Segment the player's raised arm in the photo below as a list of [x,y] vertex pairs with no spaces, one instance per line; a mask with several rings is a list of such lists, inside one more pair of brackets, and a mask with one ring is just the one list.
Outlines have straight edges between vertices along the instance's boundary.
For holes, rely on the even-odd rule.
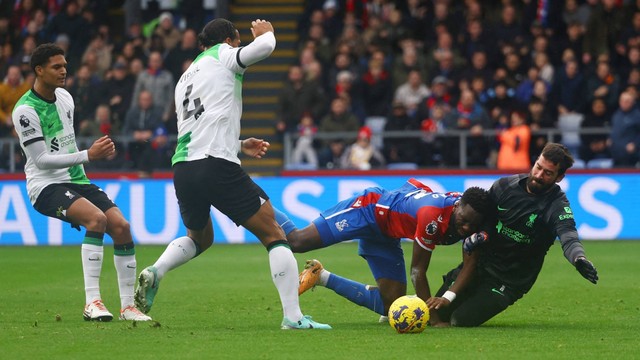
[[246,67],[254,64],[270,56],[276,45],[276,41],[273,27],[269,21],[257,19],[253,21],[251,30],[255,40],[248,45],[238,50],[238,57],[240,63]]

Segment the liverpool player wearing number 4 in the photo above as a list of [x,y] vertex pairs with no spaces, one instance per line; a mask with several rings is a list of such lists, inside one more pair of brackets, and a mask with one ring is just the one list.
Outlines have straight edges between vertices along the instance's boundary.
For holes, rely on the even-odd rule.
[[243,226],[256,235],[268,251],[272,278],[279,293],[284,313],[281,329],[331,329],[328,325],[315,322],[308,316],[303,315],[299,307],[297,265],[284,233],[275,220],[272,206],[267,195],[240,167],[238,152],[260,159],[266,153],[269,143],[255,138],[239,141],[242,106],[241,94],[243,75],[247,67],[269,56],[275,48],[276,42],[271,22],[260,20],[253,21],[251,30],[255,40],[246,47],[239,47],[240,36],[233,24],[225,19],[215,19],[207,24],[197,38],[204,49],[178,81],[175,92],[176,109],[178,120],[178,144],[172,160],[174,171],[174,184],[183,222],[187,228],[187,236],[173,240],[153,266],[148,267],[141,272],[136,291],[136,304],[147,313],[153,304],[160,280],[169,271],[187,262],[211,246],[213,242],[213,230],[209,207],[214,206],[237,224]]
[[464,247],[463,264],[449,272],[444,278],[444,283],[435,297],[426,301],[431,310],[433,326],[479,326],[511,305],[531,289],[537,278],[548,250],[558,236],[566,259],[576,268],[583,277],[595,284],[598,280],[597,271],[591,262],[586,259],[584,249],[578,238],[573,213],[565,194],[556,183],[560,182],[574,161],[567,148],[560,144],[550,143],[545,146],[529,174],[522,174],[501,178],[494,183],[489,192],[492,202],[496,204],[497,221],[493,227],[487,230],[489,236],[486,242],[471,239],[465,240]]
[[88,150],[78,151],[73,126],[74,103],[72,97],[64,88],[67,72],[64,51],[54,44],[44,44],[37,47],[31,56],[31,67],[37,76],[33,88],[24,94],[15,106],[12,115],[14,125],[27,158],[25,169],[29,197],[35,209],[42,214],[70,223],[75,227],[83,226],[87,229],[81,248],[82,264],[84,276],[86,303],[83,314],[84,320],[109,321],[114,317],[102,303],[99,284],[103,259],[103,237],[105,232],[112,237],[114,244],[114,262],[117,273],[121,302],[120,320],[148,321],[152,319],[134,307],[134,287],[136,276],[136,264],[134,246],[128,223],[118,208],[103,191],[89,181],[84,171],[83,164],[110,156],[115,150],[112,140],[106,135],[95,141]]

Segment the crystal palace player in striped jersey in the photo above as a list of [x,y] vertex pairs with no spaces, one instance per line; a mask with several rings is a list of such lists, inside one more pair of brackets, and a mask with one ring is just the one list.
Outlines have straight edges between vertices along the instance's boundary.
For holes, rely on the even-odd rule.
[[406,294],[406,271],[400,239],[405,238],[414,240],[411,267],[411,276],[417,295],[426,301],[431,295],[426,273],[430,262],[432,252],[436,245],[454,243],[471,235],[478,230],[488,209],[488,191],[474,186],[463,193],[436,193],[415,179],[411,179],[397,190],[387,190],[375,187],[365,189],[362,193],[341,202],[323,212],[308,226],[302,229],[296,229],[292,222],[281,212],[276,210],[276,219],[283,228],[294,252],[304,252],[333,245],[348,240],[359,239],[359,254],[367,261],[377,283],[377,287],[365,285],[330,273],[316,260],[309,260],[300,276],[299,294],[318,285],[327,287],[356,304],[366,307],[382,315],[386,314],[391,303],[397,298]]

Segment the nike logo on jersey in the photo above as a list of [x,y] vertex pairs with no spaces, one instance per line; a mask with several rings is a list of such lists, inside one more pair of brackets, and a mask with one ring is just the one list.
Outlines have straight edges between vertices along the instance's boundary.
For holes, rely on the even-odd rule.
[[441,223],[443,222],[443,218],[442,215],[439,215],[437,219],[437,221]]
[[502,296],[505,296],[505,294],[503,293],[506,287],[504,286],[506,285],[503,285],[499,288],[501,289],[492,288],[492,290],[491,291],[496,293]]
[[362,203],[361,199],[358,199],[354,204],[352,207],[359,207],[363,204],[360,203]]
[[507,211],[508,209],[507,208],[503,208],[499,206],[497,206],[497,209],[500,211]]

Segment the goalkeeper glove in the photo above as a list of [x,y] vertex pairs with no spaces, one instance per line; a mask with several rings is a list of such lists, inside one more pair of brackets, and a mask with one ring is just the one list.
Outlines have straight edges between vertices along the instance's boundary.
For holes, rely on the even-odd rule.
[[574,261],[574,265],[581,275],[582,276],[594,284],[596,284],[599,279],[597,274],[597,270],[591,262],[584,257],[579,257]]
[[480,231],[480,232],[472,234],[463,241],[463,250],[468,253],[472,252],[477,246],[483,243],[488,240],[488,235],[485,231]]

